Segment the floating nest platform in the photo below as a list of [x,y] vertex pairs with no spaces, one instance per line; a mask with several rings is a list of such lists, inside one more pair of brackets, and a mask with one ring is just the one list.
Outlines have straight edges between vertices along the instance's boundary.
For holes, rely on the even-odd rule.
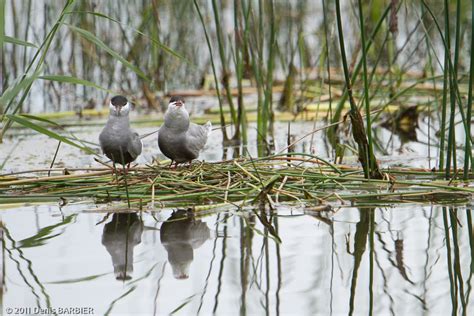
[[64,204],[74,201],[87,200],[99,204],[112,202],[125,205],[134,209],[149,209],[151,205],[154,209],[180,207],[203,209],[226,205],[242,208],[251,205],[266,205],[270,207],[283,203],[300,203],[310,207],[333,205],[382,205],[398,203],[409,203],[465,204],[471,200],[474,189],[464,182],[442,180],[443,173],[430,170],[409,168],[383,169],[386,178],[379,180],[365,179],[361,168],[355,166],[335,165],[315,156],[300,154],[287,154],[255,159],[243,158],[219,162],[195,162],[190,166],[181,166],[172,170],[167,162],[141,167],[133,167],[126,172],[121,170],[115,171],[110,167],[83,169],[60,169],[34,170],[20,173],[0,175],[0,207],[5,208],[12,204],[20,204],[58,202]]

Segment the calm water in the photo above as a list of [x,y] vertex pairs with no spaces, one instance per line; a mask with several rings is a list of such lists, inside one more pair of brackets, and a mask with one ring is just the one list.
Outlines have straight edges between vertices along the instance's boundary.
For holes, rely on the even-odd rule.
[[[336,208],[335,212],[320,214],[306,212],[303,206],[282,206],[272,214],[262,214],[254,210],[242,212],[231,209],[194,218],[185,211],[160,210],[141,214],[119,213],[107,215],[91,204],[75,204],[60,208],[55,205],[28,206],[15,208],[2,207],[1,218],[4,227],[2,261],[4,265],[3,308],[5,315],[7,308],[24,307],[57,309],[61,307],[90,307],[97,314],[171,314],[191,315],[198,314],[335,314],[375,314],[394,315],[470,313],[474,307],[471,297],[474,262],[472,217],[469,209],[411,205],[392,208]],[[280,237],[281,243],[270,232]]]

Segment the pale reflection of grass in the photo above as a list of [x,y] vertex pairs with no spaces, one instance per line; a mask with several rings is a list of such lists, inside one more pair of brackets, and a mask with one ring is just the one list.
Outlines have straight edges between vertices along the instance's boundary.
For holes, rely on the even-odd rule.
[[154,297],[153,310],[153,315],[157,315],[158,306],[157,305],[158,298],[161,286],[161,282],[165,274],[165,270],[167,262],[168,261],[165,261],[162,266],[161,273],[157,283],[157,289]]
[[134,291],[137,287],[139,285],[135,285],[130,288],[130,289],[120,296],[111,302],[108,308],[104,314],[105,315],[109,315],[111,312],[116,302],[117,302],[124,298]]
[[51,304],[50,297],[42,283],[36,275],[33,268],[33,264],[30,260],[26,258],[21,248],[16,246],[16,241],[12,237],[7,227],[3,225],[4,236],[11,242],[11,248],[8,248],[5,243],[5,238],[3,241],[4,245],[3,246],[7,252],[11,260],[16,264],[17,270],[21,277],[25,283],[30,288],[32,293],[36,298],[36,307],[40,308],[45,306],[41,306],[41,299],[34,286],[28,281],[28,277],[21,268],[21,261],[14,258],[14,254],[12,250],[17,250],[19,258],[26,262],[28,272],[29,272],[34,282],[38,285],[41,290],[41,294],[43,294],[46,305],[47,308],[51,308]]
[[184,302],[177,307],[171,312],[170,311],[170,315],[172,315],[178,312],[179,311],[192,301],[194,297],[201,293],[196,293],[184,299]]
[[210,261],[208,273],[206,277],[204,288],[200,299],[200,303],[197,312],[197,314],[199,314],[203,305],[204,299],[205,294],[206,294],[209,281],[213,266],[214,261],[216,258],[216,252],[218,237],[217,239],[220,220],[220,213],[218,213],[217,216],[216,221],[216,225],[214,243],[212,251],[212,257]]
[[48,282],[45,282],[45,284],[72,284],[90,281],[95,280],[108,275],[113,274],[113,271],[105,273],[92,275],[78,278],[61,280]]
[[139,282],[144,280],[148,280],[148,278],[151,274],[154,269],[158,266],[158,263],[155,263],[142,277],[138,278],[133,281],[129,282],[127,282],[127,286],[131,286],[127,291],[117,298],[112,301],[109,306],[104,315],[109,315],[111,312],[116,303],[126,297],[132,292],[139,286]]

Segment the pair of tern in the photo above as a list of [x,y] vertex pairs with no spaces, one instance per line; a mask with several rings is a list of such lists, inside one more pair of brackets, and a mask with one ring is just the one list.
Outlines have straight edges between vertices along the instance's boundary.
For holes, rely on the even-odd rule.
[[[164,116],[164,124],[159,128],[158,141],[158,146],[163,154],[177,164],[190,162],[198,157],[200,152],[204,147],[213,126],[208,122],[204,125],[200,125],[190,122],[189,114],[185,107],[185,102],[183,98],[179,96],[172,96],[169,102],[168,108]],[[130,104],[124,96],[117,95],[112,98],[109,105],[110,111],[109,118],[99,137],[100,145],[104,154],[115,163],[119,163],[123,165],[128,165],[132,162],[141,154],[143,146],[139,134],[131,129],[129,120]]]

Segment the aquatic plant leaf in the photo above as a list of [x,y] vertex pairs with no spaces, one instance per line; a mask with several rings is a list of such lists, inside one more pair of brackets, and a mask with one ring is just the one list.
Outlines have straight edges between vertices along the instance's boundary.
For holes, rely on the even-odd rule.
[[[359,269],[361,265],[363,256],[366,250],[367,246],[367,241],[369,237],[369,230],[370,222],[374,220],[373,213],[376,208],[370,208],[365,210],[363,209],[359,209],[360,219],[356,226],[356,230],[354,238],[354,253],[353,251],[354,263],[352,273],[351,281],[350,302],[350,310],[353,311],[354,309],[354,304],[355,300],[357,283],[359,275]],[[373,230],[370,234],[374,234]]]
[[90,32],[81,28],[66,23],[62,23],[69,27],[69,28],[94,44],[105,51],[126,67],[133,71],[140,77],[150,83],[150,80],[139,68],[128,61],[123,57],[108,46],[100,39]]
[[107,19],[118,24],[124,25],[131,28],[133,31],[149,40],[158,46],[169,54],[172,55],[177,58],[184,61],[189,64],[191,64],[191,62],[181,55],[155,38],[149,36],[137,29],[133,28],[126,24],[118,20],[108,16],[102,13],[97,12],[85,11],[73,11],[70,13],[83,14],[87,14],[92,15],[98,17]]
[[130,285],[141,282],[142,280],[146,279],[150,276],[152,272],[158,265],[158,263],[155,263],[144,275],[134,280],[129,282]]
[[[63,126],[51,120],[46,118],[28,114],[21,114],[21,116],[27,118],[31,120],[35,120],[41,122],[49,124],[58,128],[64,129],[63,128]],[[70,133],[71,136],[64,136],[65,138],[70,140],[72,141],[76,140],[77,141],[82,145],[87,148],[87,144],[92,145],[96,147],[100,147],[100,145],[99,144],[88,141],[82,140],[76,137],[74,134]]]
[[39,76],[38,79],[53,81],[59,82],[62,83],[67,83],[86,86],[95,88],[104,91],[111,93],[112,93],[112,91],[96,84],[90,81],[71,76],[59,75],[42,75],[44,76]]
[[116,299],[111,302],[108,308],[104,314],[104,315],[108,315],[110,314],[112,310],[115,305],[115,303],[119,301],[123,298],[127,296],[131,293],[136,289],[137,285],[134,285],[127,291]]
[[[261,223],[267,230],[271,237],[272,236],[277,242],[277,243],[281,244],[282,242],[281,238],[279,237],[277,232],[276,230],[267,218],[264,211],[262,210],[261,214],[259,215],[257,211],[254,211],[254,213],[257,217]],[[265,237],[268,235],[264,233],[263,237],[264,236]]]
[[6,89],[4,93],[0,96],[0,107],[5,106],[14,98],[24,89],[31,85],[34,80],[39,76],[40,71],[36,72],[23,78],[21,77],[16,80],[15,81],[11,86]]
[[[3,45],[6,37],[4,33],[5,31],[5,2],[4,0],[0,0],[0,47],[3,51]],[[1,111],[1,107],[0,109]]]
[[61,125],[46,118],[41,117],[28,114],[21,114],[21,116],[27,118],[31,120],[35,120],[49,124],[59,128],[61,128]]
[[54,233],[57,228],[64,226],[70,223],[74,219],[76,215],[73,214],[68,216],[61,222],[54,225],[48,226],[41,229],[39,231],[36,235],[22,240],[18,242],[19,244],[18,248],[28,248],[40,246],[45,245],[46,241],[55,237],[60,236],[63,232]]
[[[253,225],[249,223],[248,219],[239,214],[237,214],[243,218],[247,228],[251,229],[253,231],[264,238],[270,238],[276,242],[277,244],[281,244],[282,242],[281,238],[277,235],[270,234],[266,234],[262,231]],[[258,218],[258,214],[254,211],[254,212],[257,216]]]
[[92,275],[88,276],[79,278],[62,280],[49,282],[45,282],[45,284],[69,284],[78,283],[82,282],[91,281],[110,274],[111,273],[104,273],[100,274]]
[[[262,189],[254,199],[252,204],[261,203],[265,203],[268,194],[269,195],[270,194],[273,187],[276,182],[277,181],[282,177],[278,174],[273,176],[268,180],[264,183],[262,183]],[[257,169],[256,170],[258,173]]]
[[183,300],[185,301],[181,304],[171,312],[170,311],[170,315],[172,315],[176,313],[191,302],[195,296],[196,297],[198,294],[202,294],[201,293],[197,293],[195,294],[190,296]]
[[23,46],[28,47],[38,48],[38,46],[30,42],[29,42],[19,39],[5,35],[4,38],[4,42],[7,43]]
[[[90,154],[97,154],[91,148],[78,144],[72,141],[66,137],[56,133],[46,128],[36,124],[27,119],[26,120],[26,116],[20,115],[7,115],[8,119],[9,119],[25,127],[29,128],[47,136],[58,140],[70,145],[78,148]],[[37,119],[44,121],[46,119]]]

